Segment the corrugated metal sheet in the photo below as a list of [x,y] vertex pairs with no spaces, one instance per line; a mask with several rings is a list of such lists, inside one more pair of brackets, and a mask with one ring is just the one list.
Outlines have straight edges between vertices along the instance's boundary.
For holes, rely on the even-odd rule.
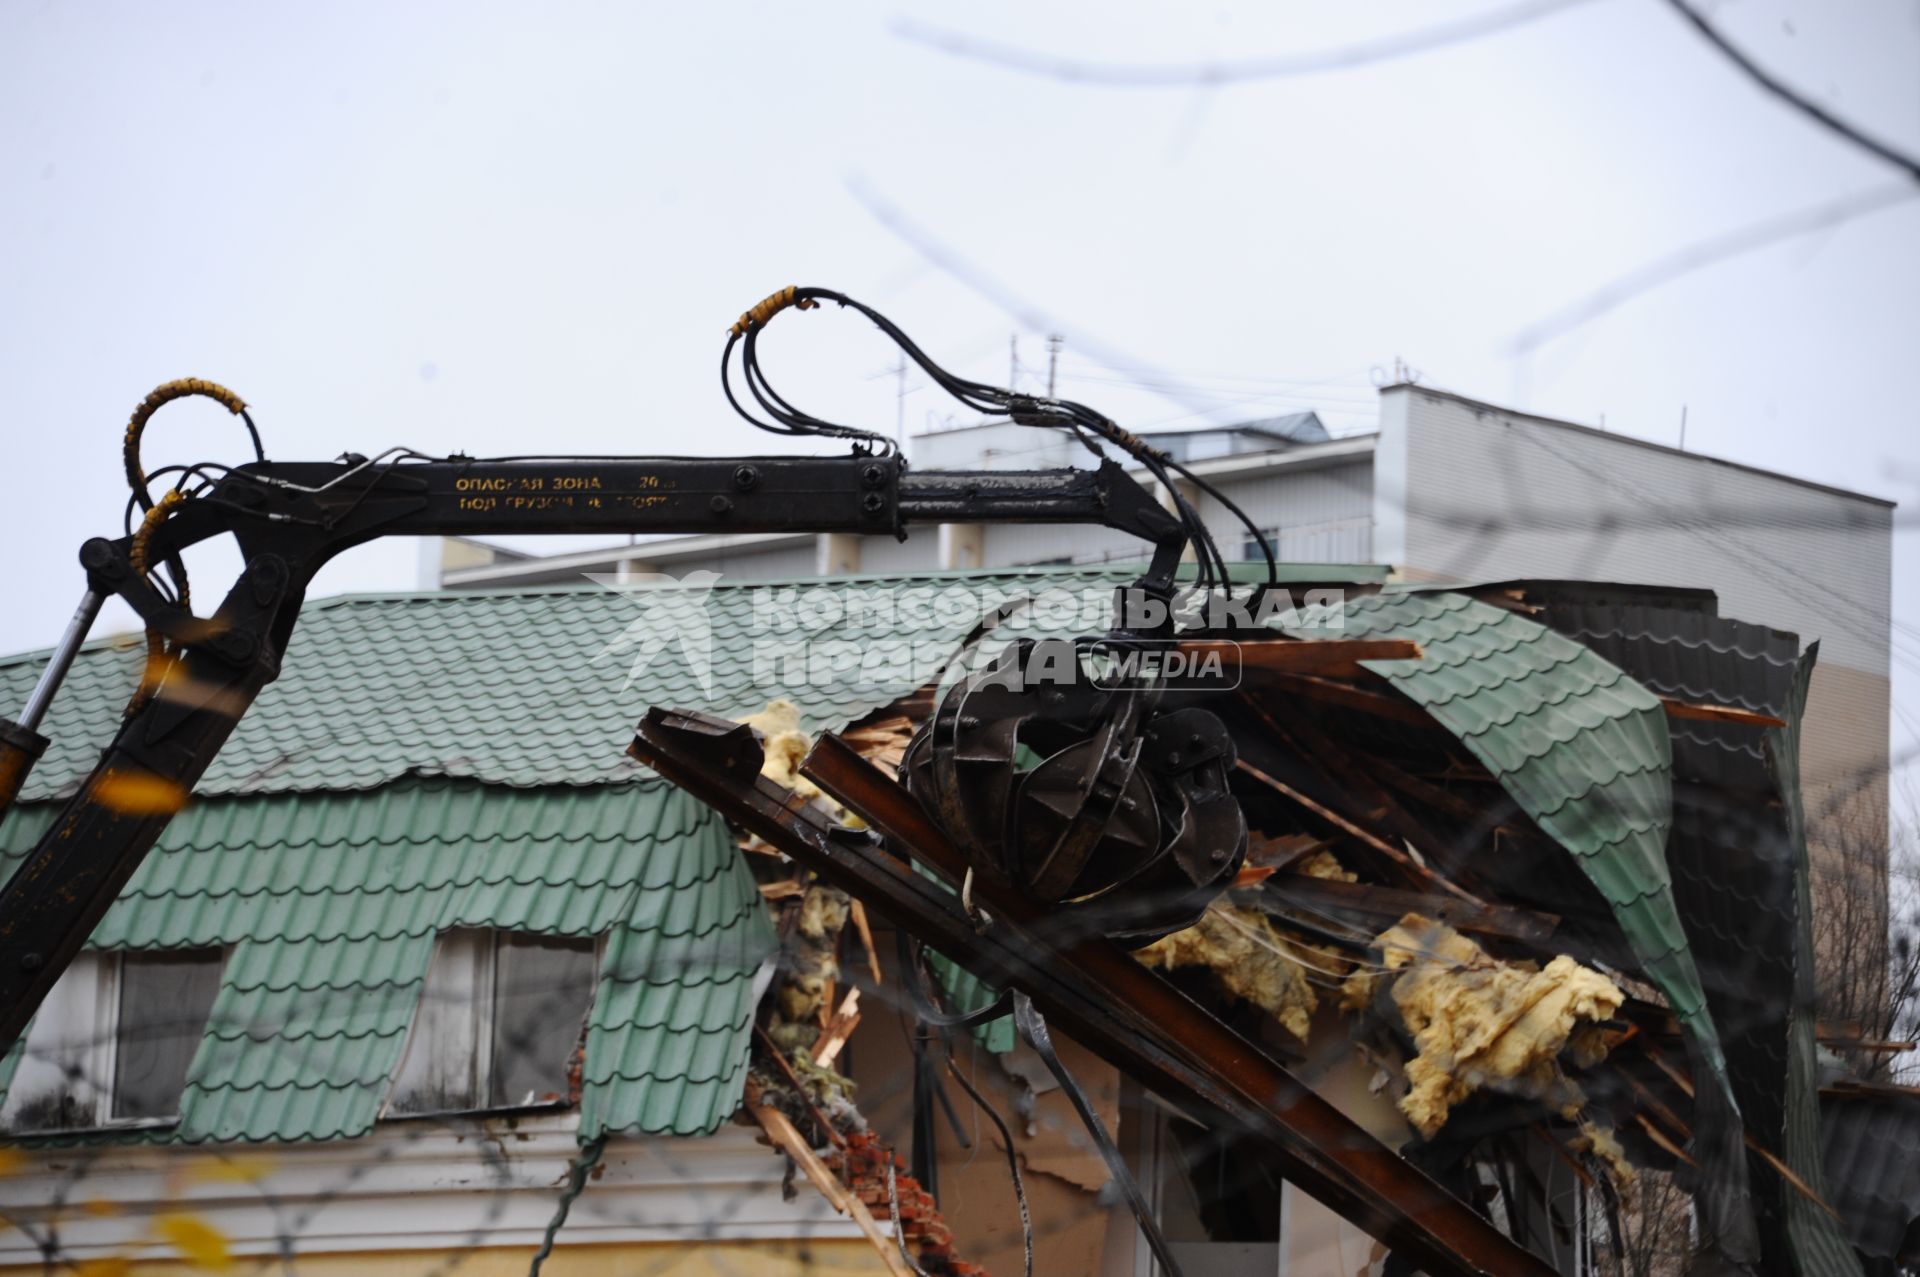
[[[188,1074],[178,1134],[188,1140],[305,1140],[361,1135],[374,1124],[403,1047],[437,933],[461,926],[609,938],[591,1021],[585,1082],[583,1139],[603,1129],[693,1134],[714,1130],[734,1108],[745,1059],[753,972],[773,950],[773,936],[758,893],[719,819],[677,789],[650,779],[590,789],[519,789],[440,779],[409,779],[371,790],[200,801],[177,817],[95,933],[91,946],[109,950],[228,945],[233,947],[205,1036]],[[0,846],[17,856],[49,821],[49,806],[17,810],[0,828]]]
[[1539,826],[1562,845],[1606,901],[1647,977],[1665,994],[1686,1035],[1700,1099],[1695,1128],[1697,1154],[1712,1170],[1718,1199],[1713,1215],[1737,1253],[1752,1245],[1750,1222],[1741,1230],[1748,1181],[1737,1112],[1715,1023],[1675,904],[1664,851],[1671,817],[1670,751],[1664,709],[1657,698],[1618,667],[1586,648],[1524,617],[1456,593],[1395,590],[1346,602],[1343,637],[1406,638],[1422,644],[1421,660],[1364,662],[1434,718],[1472,752]]
[[[1742,708],[1776,717],[1782,715],[1791,693],[1800,640],[1796,635],[1717,615],[1711,605],[1688,607],[1596,603],[1570,596],[1577,587],[1530,582],[1527,597],[1545,602],[1542,623],[1583,643],[1625,669],[1661,696]],[[1766,780],[1758,731],[1736,725],[1681,721],[1672,724],[1675,777],[1750,790]]]
[[[1855,1212],[1835,1202],[1830,1194],[1858,1175],[1873,1173],[1873,1168],[1850,1166],[1836,1177],[1831,1157],[1823,1157],[1823,1109],[1817,1089],[1820,1071],[1817,1055],[1817,984],[1814,961],[1810,868],[1800,761],[1802,732],[1812,677],[1821,644],[1815,642],[1797,663],[1781,714],[1787,726],[1767,731],[1766,753],[1786,815],[1794,892],[1794,951],[1798,959],[1793,973],[1787,1084],[1784,1111],[1783,1157],[1817,1195],[1837,1206],[1850,1225],[1861,1226]],[[1802,1273],[1815,1277],[1854,1277],[1862,1270],[1834,1219],[1797,1192],[1784,1193],[1789,1238]],[[1909,1216],[1920,1211],[1920,1180],[1910,1181]],[[1845,1190],[1857,1200],[1875,1192],[1873,1184],[1857,1184]],[[1897,1193],[1897,1181],[1889,1180],[1884,1187]]]
[[1851,1239],[1871,1277],[1892,1277],[1905,1270],[1897,1263],[1920,1221],[1920,1097],[1890,1094],[1845,1094],[1821,1096],[1824,1162],[1830,1202],[1848,1223]]

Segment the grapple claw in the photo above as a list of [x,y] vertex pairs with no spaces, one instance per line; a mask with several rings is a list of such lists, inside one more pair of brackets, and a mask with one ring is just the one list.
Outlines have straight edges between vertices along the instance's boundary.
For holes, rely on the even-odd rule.
[[1162,709],[1162,685],[1145,677],[1104,684],[1087,669],[1088,641],[1022,640],[1008,646],[989,666],[956,681],[909,746],[900,768],[904,784],[943,825],[977,872],[1061,911],[1078,914],[1090,929],[1136,945],[1192,924],[1238,872],[1248,846],[1245,819],[1228,786],[1234,763],[1233,742],[1218,718],[1197,706]]

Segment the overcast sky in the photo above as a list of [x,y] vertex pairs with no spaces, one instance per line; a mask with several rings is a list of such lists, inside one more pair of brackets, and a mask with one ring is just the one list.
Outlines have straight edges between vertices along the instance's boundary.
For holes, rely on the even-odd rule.
[[[775,450],[725,409],[714,376],[724,326],[748,304],[789,281],[838,287],[881,307],[965,374],[1004,381],[1014,333],[1029,377],[1045,364],[1044,324],[1067,334],[1060,389],[1140,428],[1317,408],[1337,430],[1369,428],[1375,380],[1401,358],[1430,385],[1650,438],[1689,448],[1895,499],[1908,526],[1920,517],[1920,414],[1911,382],[1920,335],[1920,199],[1698,271],[1636,298],[1521,359],[1515,337],[1612,280],[1699,240],[1831,200],[1898,185],[1897,173],[1763,95],[1658,0],[1592,0],[1473,42],[1364,68],[1217,88],[1118,89],[1071,84],[952,56],[902,35],[903,21],[940,22],[1011,45],[1115,63],[1171,64],[1333,48],[1501,7],[1450,0],[1191,5],[892,5],[65,4],[0,1],[0,348],[7,489],[0,651],[50,644],[83,587],[73,554],[85,536],[117,532],[125,495],[117,448],[128,410],[155,382],[190,374],[224,381],[252,402],[271,456],[315,459],[402,443],[433,452]],[[1911,0],[1723,0],[1713,19],[1759,60],[1875,135],[1920,152],[1920,5]],[[898,408],[890,348],[851,316],[786,319],[764,343],[769,368],[805,407],[892,430]],[[1920,725],[1920,594],[1908,580],[1919,539],[1903,531],[1896,549],[1896,747]],[[243,458],[239,430],[217,408],[169,408],[149,434],[148,462]],[[411,588],[417,550],[391,542],[355,550],[327,569],[315,592]],[[1048,318],[1020,321],[876,221],[887,205]],[[909,431],[952,411],[922,387],[904,399]],[[198,562],[203,599],[223,592],[234,561],[215,552]],[[1152,366],[1114,372],[1112,350]]]

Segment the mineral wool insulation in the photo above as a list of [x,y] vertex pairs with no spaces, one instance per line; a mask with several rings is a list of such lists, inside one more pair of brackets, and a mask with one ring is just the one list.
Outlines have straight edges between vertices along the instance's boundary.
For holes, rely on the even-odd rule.
[[1571,1120],[1578,1116],[1585,1097],[1563,1072],[1559,1062],[1563,1051],[1588,1064],[1603,1052],[1597,1027],[1614,1016],[1625,996],[1611,980],[1561,954],[1544,966],[1497,960],[1452,927],[1412,913],[1376,939],[1382,970],[1354,974],[1343,989],[1342,1006],[1352,1009],[1371,1008],[1384,988],[1411,1036],[1417,1053],[1406,1065],[1407,1093],[1398,1101],[1401,1112],[1428,1139],[1442,1128],[1452,1107],[1485,1086],[1546,1098]]

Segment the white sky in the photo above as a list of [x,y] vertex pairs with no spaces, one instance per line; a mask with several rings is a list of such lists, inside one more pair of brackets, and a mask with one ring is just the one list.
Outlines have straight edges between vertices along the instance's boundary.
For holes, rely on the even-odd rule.
[[[124,493],[117,448],[128,410],[155,382],[190,374],[226,381],[252,402],[272,456],[316,459],[403,442],[428,451],[728,452],[775,449],[730,416],[714,382],[723,328],[746,305],[789,281],[838,287],[882,308],[965,374],[1003,380],[1015,321],[885,231],[851,191],[862,184],[1058,322],[1069,336],[1060,389],[1137,426],[1318,408],[1338,430],[1370,422],[1372,372],[1402,357],[1432,385],[1671,443],[1686,405],[1688,447],[1900,500],[1906,526],[1920,518],[1920,414],[1908,383],[1920,334],[1920,200],[1699,272],[1638,299],[1520,361],[1514,334],[1625,272],[1704,236],[1897,180],[1892,171],[1764,96],[1657,0],[1598,0],[1471,44],[1368,68],[1215,90],[1117,90],[1064,84],[946,56],[893,33],[906,15],[1042,50],[1117,61],[1174,61],[1312,50],[1485,10],[1457,0],[1294,1],[1269,5],[1023,4],[802,6],[54,4],[0,3],[0,467],[6,478],[0,651],[51,643],[83,586],[73,554],[85,536],[118,531]],[[1714,19],[1756,57],[1879,137],[1920,152],[1920,5],[1906,0],[1723,0]],[[892,350],[855,319],[818,314],[783,319],[765,343],[780,386],[821,414],[893,428]],[[1896,549],[1896,749],[1920,726],[1920,594],[1909,579],[1918,539],[1904,530]],[[166,410],[149,433],[148,462],[241,458],[237,425],[206,404]],[[314,592],[412,587],[416,549],[396,541],[355,550],[327,569]],[[1174,399],[1129,386],[1089,356],[1102,343],[1182,379]],[[201,597],[223,592],[233,559],[200,554]],[[949,411],[923,388],[906,399],[910,430]],[[1042,338],[1026,330],[1023,361],[1044,364]]]

